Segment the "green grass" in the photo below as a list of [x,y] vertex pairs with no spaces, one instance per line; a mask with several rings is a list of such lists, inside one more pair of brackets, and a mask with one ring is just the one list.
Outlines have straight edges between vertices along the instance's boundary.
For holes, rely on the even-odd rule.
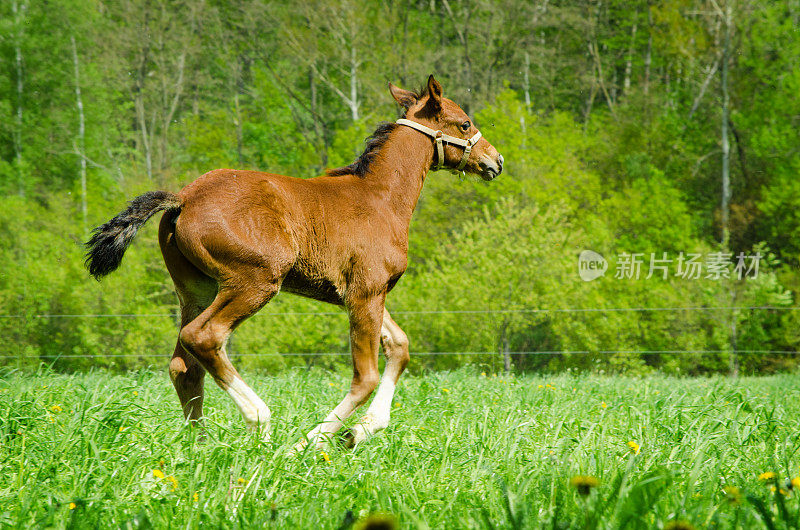
[[[77,375],[5,373],[0,376],[0,527],[156,528],[215,527],[340,528],[351,510],[356,519],[372,512],[392,512],[403,528],[660,528],[680,519],[700,528],[789,528],[798,526],[798,491],[788,490],[783,481],[800,475],[800,391],[794,375],[731,379],[634,378],[621,376],[487,377],[467,368],[454,372],[404,376],[399,388],[390,428],[352,451],[331,447],[329,463],[314,451],[294,460],[285,456],[286,450],[329,411],[344,394],[347,376],[321,371],[296,371],[273,377],[246,377],[273,410],[273,442],[264,445],[249,435],[227,395],[207,382],[207,439],[181,423],[179,409],[166,373],[143,371],[124,376],[96,373]],[[596,477],[600,484],[584,497],[569,483],[576,474]],[[768,470],[779,474],[777,492],[757,476]],[[724,486],[737,486],[742,495],[724,493]],[[640,444],[640,454],[632,454],[628,441]]]

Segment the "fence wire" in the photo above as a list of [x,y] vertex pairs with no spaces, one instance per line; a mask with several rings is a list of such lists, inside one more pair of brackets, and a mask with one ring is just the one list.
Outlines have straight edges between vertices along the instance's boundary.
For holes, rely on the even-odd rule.
[[[781,311],[800,311],[800,307],[788,306],[688,306],[682,307],[583,308],[546,308],[500,309],[444,310],[397,310],[390,312],[394,315],[467,314],[530,314],[553,313],[640,312],[683,311],[753,311],[758,310]],[[501,356],[506,354],[518,356],[581,355],[604,355],[627,354],[646,355],[669,354],[730,354],[731,350],[611,350],[561,350],[539,351],[490,351],[410,352],[414,356],[441,356],[452,355],[463,356],[494,355]],[[13,314],[0,315],[0,319],[35,319],[120,318],[176,318],[175,314],[160,313],[156,314]],[[271,356],[294,357],[329,357],[350,356],[351,352],[256,352],[231,354],[232,357],[264,357]],[[65,354],[61,355],[41,355],[36,357],[43,359],[105,358],[144,358],[149,356],[139,354]],[[256,315],[261,317],[300,316],[319,316],[346,315],[344,310],[313,312],[291,311],[272,313],[266,312]],[[737,350],[735,354],[796,355],[800,352],[789,350]],[[13,359],[19,356],[6,354],[0,355],[0,359]]]
[[[530,309],[486,309],[464,310],[392,310],[391,315],[440,314],[525,314],[550,313],[622,312],[690,311],[735,311],[764,310],[789,311],[800,310],[800,307],[788,306],[718,306],[712,307],[696,306],[688,307],[645,307],[623,308],[552,308]],[[34,314],[30,315],[18,314],[0,315],[0,318],[20,319],[61,318],[175,318],[176,314],[162,313],[156,314]],[[276,313],[266,312],[258,313],[255,317],[262,317],[292,315],[321,316],[340,315],[347,314],[343,311],[305,312],[295,312],[289,311]]]
[[[449,352],[410,352],[412,356],[477,355],[492,355],[501,356],[506,354],[513,355],[586,355],[595,354],[602,355],[625,354],[722,354],[733,353],[728,350],[562,350],[553,350],[551,351],[511,351],[507,352],[489,351],[475,351],[469,352],[465,351]],[[351,352],[292,352],[282,353],[257,352],[253,353],[240,353],[230,354],[232,358],[243,357],[285,356],[292,357],[337,356],[350,356]],[[50,359],[91,358],[105,359],[110,358],[144,358],[150,356],[138,354],[105,354],[101,355],[81,354],[65,354],[63,355],[40,355],[36,358]],[[741,354],[782,354],[791,355],[800,354],[798,351],[786,350],[738,350],[734,353]],[[12,355],[0,355],[0,359],[17,358]]]

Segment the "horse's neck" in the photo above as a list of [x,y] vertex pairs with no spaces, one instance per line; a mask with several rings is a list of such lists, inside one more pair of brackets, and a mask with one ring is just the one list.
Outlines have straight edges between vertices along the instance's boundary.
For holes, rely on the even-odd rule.
[[434,151],[431,139],[407,127],[398,125],[373,161],[366,177],[367,182],[375,189],[379,191],[381,197],[385,200],[387,209],[393,212],[396,217],[408,226],[421,193],[425,177],[432,163]]

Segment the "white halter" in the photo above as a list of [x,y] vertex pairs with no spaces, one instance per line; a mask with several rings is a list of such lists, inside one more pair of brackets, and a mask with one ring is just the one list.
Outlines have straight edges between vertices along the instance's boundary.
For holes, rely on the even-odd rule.
[[410,127],[424,134],[433,138],[435,143],[435,149],[437,160],[433,168],[435,170],[443,169],[445,160],[443,148],[443,142],[459,146],[465,149],[459,164],[454,170],[461,171],[465,166],[470,154],[472,147],[478,142],[482,135],[479,130],[474,136],[467,140],[447,135],[440,130],[435,130],[412,120],[401,118],[396,121],[396,123]]

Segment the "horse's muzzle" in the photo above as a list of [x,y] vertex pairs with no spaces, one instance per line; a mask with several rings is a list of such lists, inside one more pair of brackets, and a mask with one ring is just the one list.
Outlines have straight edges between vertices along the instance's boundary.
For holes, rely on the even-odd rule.
[[482,158],[479,164],[481,168],[481,176],[484,180],[489,181],[493,180],[502,173],[504,160],[502,155],[498,154],[497,159],[493,161],[485,157]]

